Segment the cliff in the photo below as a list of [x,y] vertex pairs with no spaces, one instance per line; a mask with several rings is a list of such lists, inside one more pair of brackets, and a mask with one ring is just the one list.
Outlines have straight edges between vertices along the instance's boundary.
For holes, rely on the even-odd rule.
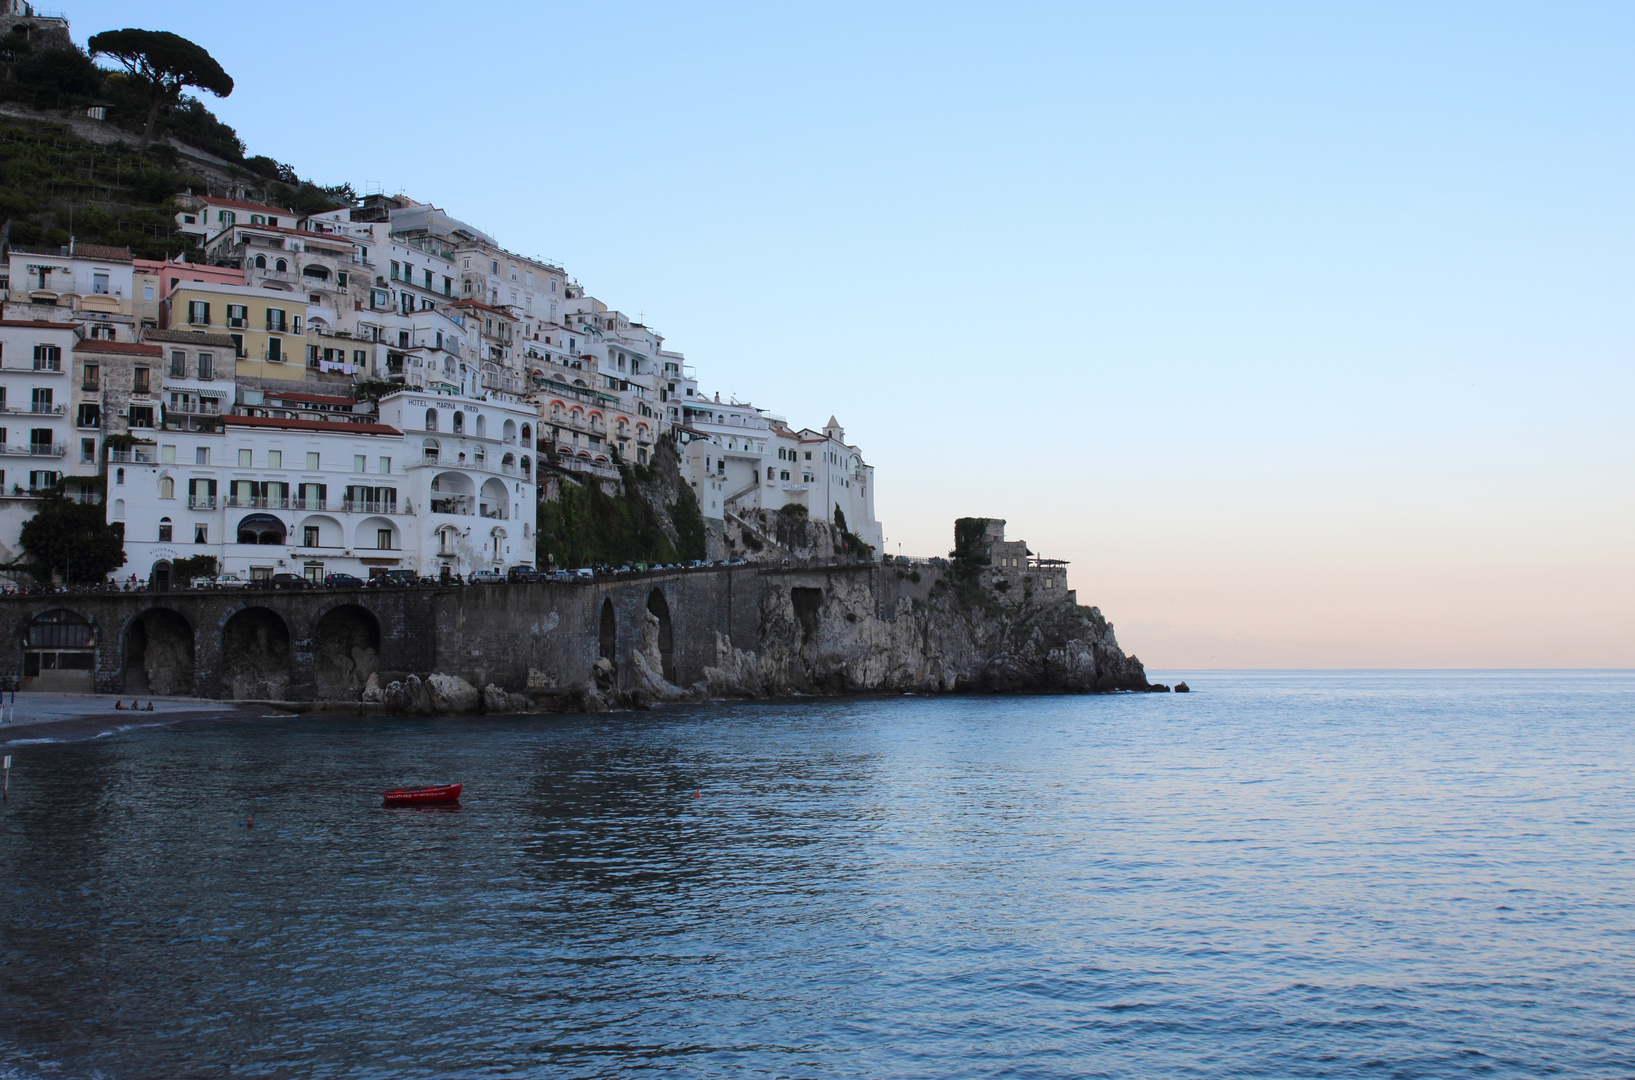
[[900,692],[1093,693],[1168,689],[1148,682],[1140,660],[1122,651],[1111,626],[1098,609],[1070,603],[1000,605],[964,602],[946,577],[932,578],[921,601],[902,595],[889,619],[878,616],[876,595],[867,576],[832,577],[825,588],[766,589],[761,596],[755,648],[735,647],[725,633],[715,633],[715,662],[703,668],[702,678],[684,689],[665,678],[660,619],[647,613],[626,679],[616,679],[614,664],[603,662],[586,691],[590,708],[664,701],[821,694]]

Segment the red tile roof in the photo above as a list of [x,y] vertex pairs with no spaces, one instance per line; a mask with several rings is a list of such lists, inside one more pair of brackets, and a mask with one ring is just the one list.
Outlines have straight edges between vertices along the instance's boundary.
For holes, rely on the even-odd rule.
[[137,355],[158,357],[164,354],[160,346],[126,342],[110,341],[98,339],[85,339],[75,343],[74,352]]
[[387,425],[372,423],[357,423],[349,422],[232,415],[224,417],[226,423],[233,426],[285,428],[289,429],[322,431],[341,434],[359,434],[400,436],[402,432]]
[[314,403],[355,405],[355,399],[337,396],[331,396],[301,393],[285,393],[266,391],[267,396],[287,401],[298,401]]
[[78,328],[73,324],[57,323],[41,320],[0,319],[0,326],[13,327],[23,327],[49,329],[72,330]]

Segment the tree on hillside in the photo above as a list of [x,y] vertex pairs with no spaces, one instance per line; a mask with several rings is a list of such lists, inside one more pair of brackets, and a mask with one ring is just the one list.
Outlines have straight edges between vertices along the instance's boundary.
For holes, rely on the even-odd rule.
[[106,523],[103,505],[73,501],[57,492],[42,499],[36,514],[21,526],[20,541],[30,570],[44,580],[56,573],[73,582],[97,582],[125,563],[123,523]]
[[92,35],[88,43],[90,54],[110,56],[122,63],[135,79],[146,85],[149,107],[143,137],[143,147],[152,141],[161,106],[178,104],[182,89],[189,86],[202,89],[224,98],[232,93],[234,82],[204,48],[174,33],[127,28]]

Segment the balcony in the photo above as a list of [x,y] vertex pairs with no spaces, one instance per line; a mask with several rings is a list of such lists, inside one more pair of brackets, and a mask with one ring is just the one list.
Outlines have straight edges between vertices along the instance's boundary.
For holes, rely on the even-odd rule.
[[32,443],[28,444],[17,444],[0,447],[0,453],[7,456],[30,457],[63,457],[66,453],[66,445],[62,443]]
[[63,415],[66,407],[60,404],[55,405],[32,403],[27,407],[20,405],[13,406],[9,405],[0,406],[0,412],[11,414],[40,415]]
[[229,493],[223,505],[229,508],[246,509],[291,509],[291,501],[289,497],[267,497],[253,496],[245,499]]
[[407,512],[400,509],[395,502],[377,502],[358,500],[343,499],[338,508],[342,512],[363,514],[397,516],[403,515]]
[[217,496],[209,495],[202,496],[194,495],[189,497],[188,504],[190,509],[196,509],[212,510],[216,508],[217,504]]
[[154,464],[158,463],[157,447],[148,446],[146,447],[134,447],[129,450],[108,450],[108,457],[111,462],[120,463],[139,463]]

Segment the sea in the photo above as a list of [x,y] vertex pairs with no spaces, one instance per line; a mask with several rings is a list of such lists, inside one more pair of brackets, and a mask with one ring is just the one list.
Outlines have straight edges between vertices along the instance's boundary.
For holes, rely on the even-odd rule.
[[[13,745],[8,797],[0,811],[0,1078],[810,1077],[1635,1077],[1635,672],[1418,672],[1158,672],[1191,694],[814,698],[579,716],[426,719],[298,718],[190,723],[82,741]],[[459,808],[383,809],[383,788],[462,781]]]

